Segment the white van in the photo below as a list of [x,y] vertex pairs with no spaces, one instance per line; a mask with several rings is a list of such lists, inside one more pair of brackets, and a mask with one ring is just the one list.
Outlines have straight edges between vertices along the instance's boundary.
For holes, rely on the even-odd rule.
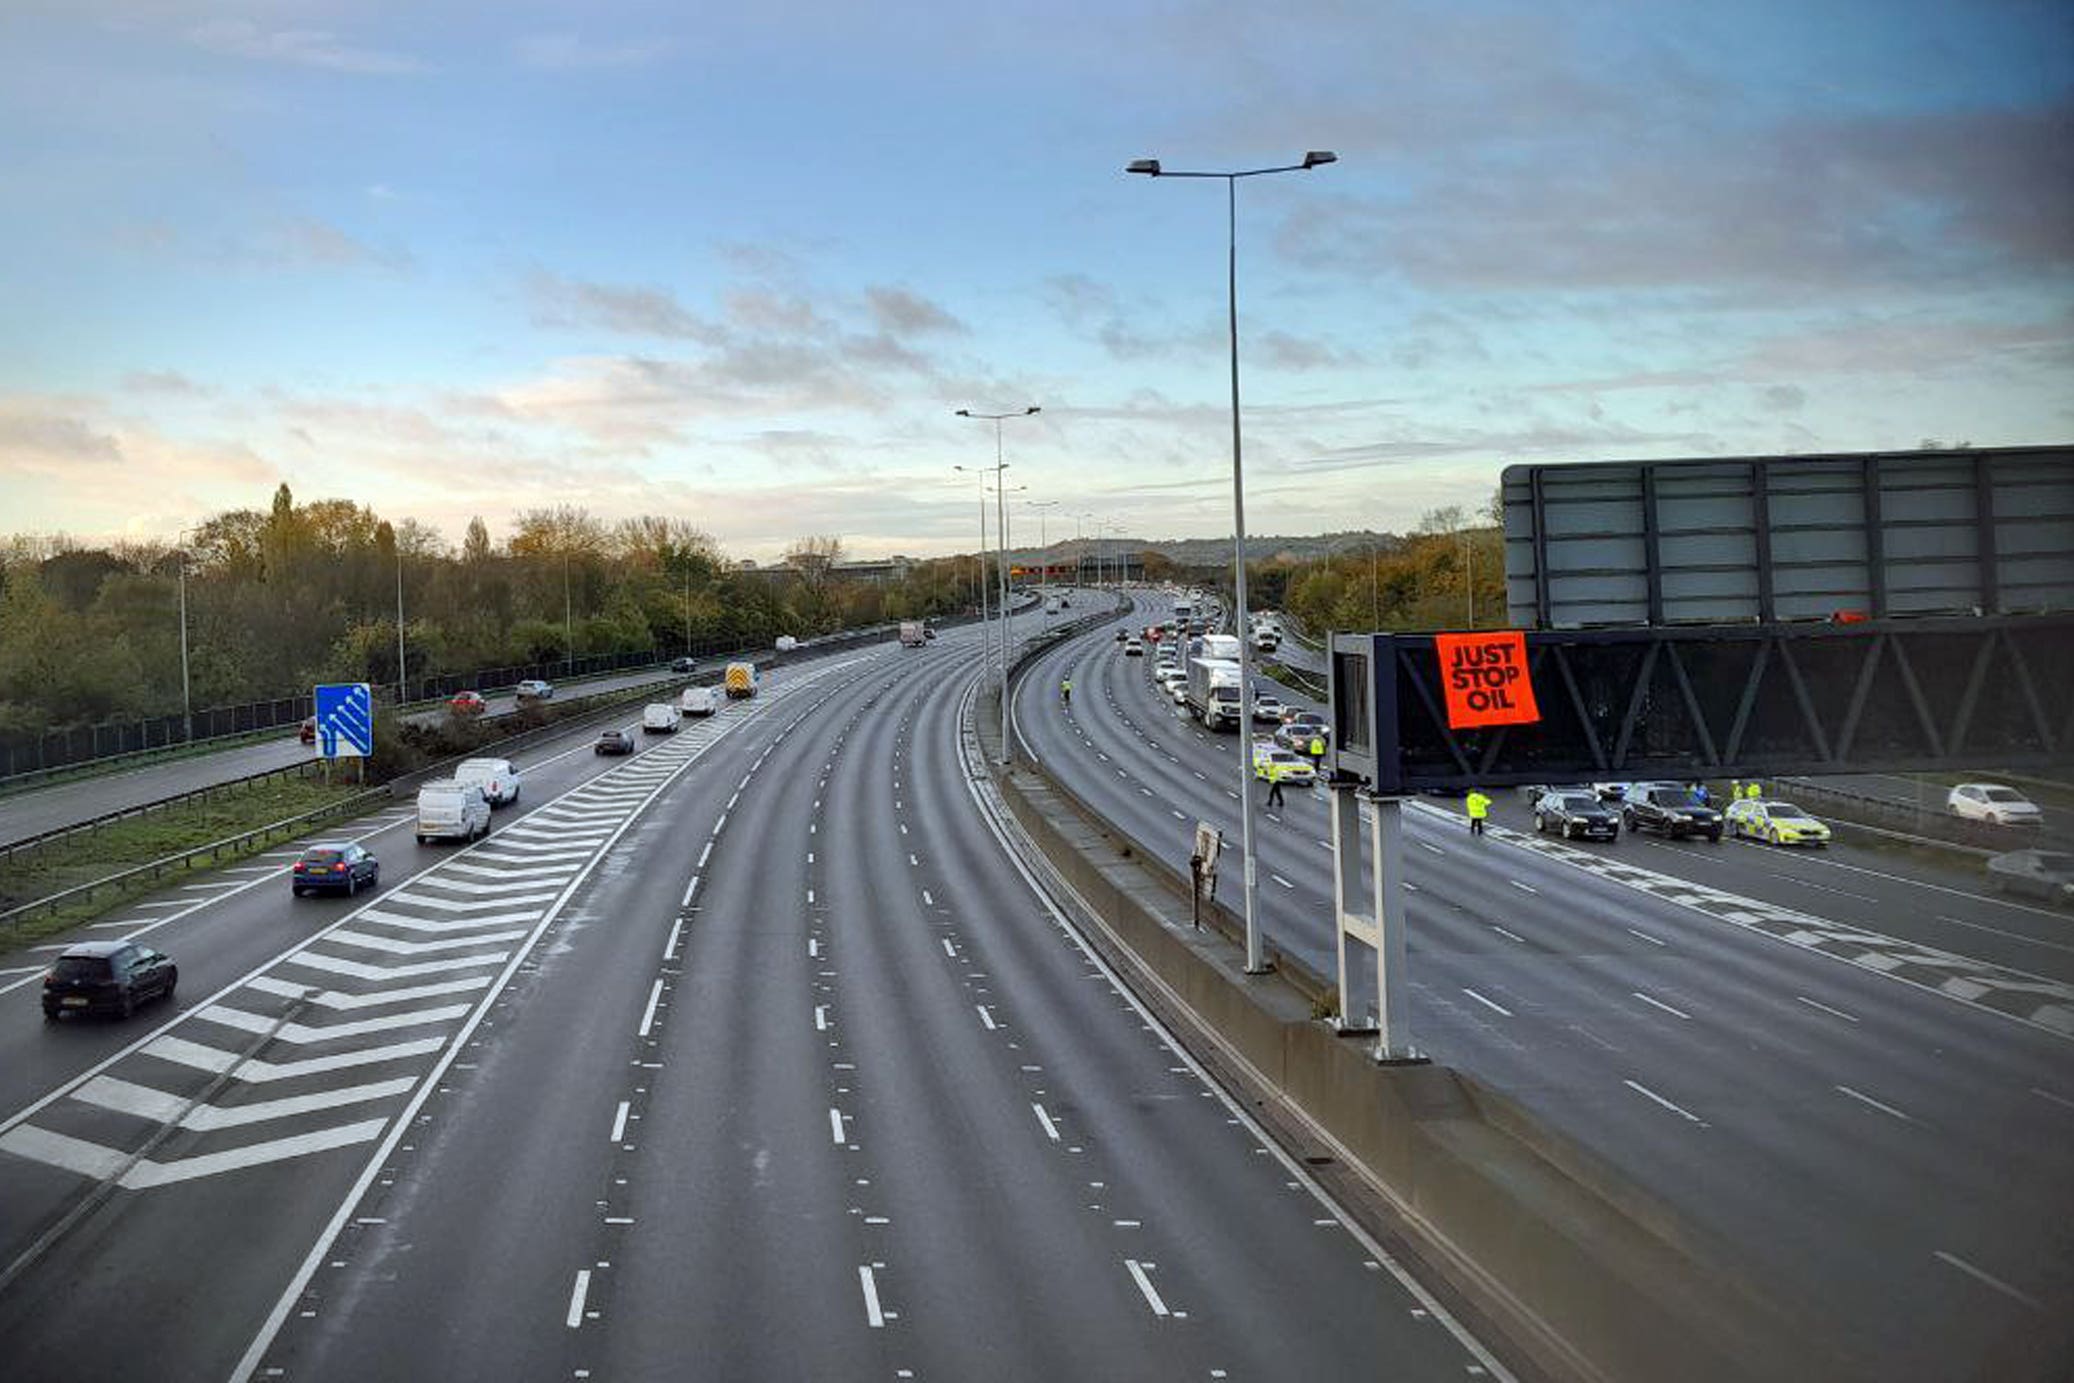
[[683,714],[694,716],[709,716],[716,713],[720,705],[720,690],[713,686],[688,687],[680,694],[679,707]]
[[454,780],[464,784],[472,783],[481,787],[486,798],[493,808],[517,802],[520,791],[520,772],[507,758],[474,758],[463,761],[454,771]]
[[666,702],[648,704],[643,710],[642,723],[644,732],[659,733],[674,733],[681,726],[681,715],[677,706]]
[[788,652],[796,650],[799,645],[799,641],[796,637],[789,635],[780,635],[775,642],[775,650],[779,652]]
[[420,845],[434,839],[451,838],[473,840],[490,832],[491,807],[482,787],[476,783],[465,783],[449,779],[424,783],[418,791],[416,837]]

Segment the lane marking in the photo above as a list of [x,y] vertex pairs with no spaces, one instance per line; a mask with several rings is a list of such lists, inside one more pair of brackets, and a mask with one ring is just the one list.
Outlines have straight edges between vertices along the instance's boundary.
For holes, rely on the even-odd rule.
[[1033,1102],[1031,1107],[1049,1140],[1055,1143],[1061,1141],[1059,1132],[1054,1122],[1042,1105]]
[[1846,1012],[1805,996],[1795,995],[1796,1000],[1814,1009],[1855,1024],[1860,1021],[1857,1017]]
[[814,1026],[817,1031],[827,1031],[826,1005],[815,1005],[814,1010]]
[[2030,1093],[2048,1101],[2069,1109],[2074,1109],[2074,1101],[2044,1089],[2035,1086],[2030,1088]]
[[844,1117],[839,1109],[831,1107],[829,1113],[832,1141],[838,1146],[843,1145],[846,1141],[844,1130]]
[[566,1326],[572,1329],[579,1327],[582,1320],[591,1278],[591,1270],[585,1269],[576,1272],[565,1320]]
[[1654,945],[1663,946],[1668,945],[1663,940],[1633,928],[1626,928],[1628,932],[1639,939]]
[[1437,856],[1444,856],[1447,852],[1443,849],[1424,841],[1418,841],[1417,844],[1423,849]]
[[1503,1016],[1510,1017],[1515,1016],[1512,1011],[1484,996],[1475,990],[1465,987],[1461,991],[1473,999]]
[[1917,1121],[1907,1113],[1847,1086],[1839,1084],[1832,1087],[1840,1093],[1880,1111],[1898,1120],[1913,1123]]
[[883,1328],[885,1322],[876,1287],[873,1267],[861,1264],[858,1269],[867,1317],[868,1325],[873,1329]]
[[611,1130],[609,1141],[617,1143],[622,1141],[629,1114],[629,1101],[623,1101],[618,1102]]
[[985,1028],[989,1031],[997,1030],[996,1023],[985,1005],[974,1005]]
[[1508,880],[1508,883],[1512,886],[1531,895],[1538,895],[1540,891],[1536,888],[1517,880]]
[[1994,1289],[2036,1310],[2044,1310],[2043,1305],[2039,1300],[2030,1295],[1956,1256],[1943,1250],[1934,1250],[1932,1256],[1971,1276]]
[[1286,889],[1293,890],[1295,886],[1288,880],[1279,875],[1271,872],[1270,876],[1273,881]]
[[1937,914],[1937,920],[2056,951],[2074,953],[2074,946],[2046,940],[1948,915]]
[[650,1034],[663,986],[663,980],[659,978],[654,981],[637,1033],[638,1037],[647,1038]]
[[1524,938],[1501,926],[1491,923],[1491,929],[1501,935],[1517,943],[1526,944]]
[[1126,1265],[1131,1276],[1155,1316],[1167,1318],[1170,1314],[1169,1310],[1152,1284],[1145,1270],[1136,1259],[1125,1259]]
[[1668,1004],[1658,1000],[1645,993],[1638,991],[1630,991],[1633,997],[1683,1020],[1690,1020],[1690,1015]]
[[1705,1120],[1631,1079],[1624,1079],[1623,1084],[1646,1097],[1663,1108],[1676,1114],[1701,1128],[1710,1127]]

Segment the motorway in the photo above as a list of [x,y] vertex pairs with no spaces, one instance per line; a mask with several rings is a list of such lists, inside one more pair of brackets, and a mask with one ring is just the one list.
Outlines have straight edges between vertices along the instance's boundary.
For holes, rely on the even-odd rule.
[[[2063,914],[1983,895],[1976,880],[1841,847],[1809,856],[1758,845],[1625,838],[1612,847],[1541,840],[1506,792],[1492,834],[1479,842],[1440,803],[1411,803],[1405,814],[1413,1037],[1425,1051],[1511,1097],[1713,1234],[1790,1299],[1814,1307],[1876,1377],[1930,1379],[1967,1375],[2067,1324],[2074,1197],[2074,937]],[[1237,850],[1237,748],[1232,735],[1207,735],[1149,683],[1150,659],[1126,658],[1103,630],[1035,659],[1014,700],[1020,736],[1055,778],[1168,862],[1184,868],[1195,821],[1217,824]],[[1260,906],[1268,938],[1325,975],[1333,974],[1328,808],[1323,792],[1290,792],[1285,810],[1257,813]],[[1236,908],[1239,863],[1229,859],[1220,896]],[[1069,711],[1053,690],[1070,667],[1076,691]],[[1166,612],[1148,603],[1128,618],[1140,625]]]
[[1083,946],[1005,848],[960,736],[980,641],[961,630],[920,651],[885,646],[780,670],[760,695],[623,760],[593,759],[584,732],[527,757],[525,797],[474,847],[414,847],[400,810],[357,824],[386,866],[371,900],[289,900],[276,856],[134,908],[94,934],[141,929],[184,968],[178,1002],[123,1023],[42,1024],[27,973],[0,982],[0,1350],[12,1379],[184,1378],[1278,1378],[1387,1371],[1394,1378],[1505,1376],[1498,1360],[1286,1160]]
[[[314,758],[315,747],[303,744],[292,727],[267,740],[155,762],[121,771],[68,780],[0,796],[0,845],[104,815],[240,778],[291,766]],[[566,695],[592,695],[669,680],[682,675],[655,668],[594,678],[560,688]],[[516,698],[507,693],[486,696],[487,715],[502,715],[516,709]],[[422,719],[445,714],[438,709],[415,713],[414,718]]]

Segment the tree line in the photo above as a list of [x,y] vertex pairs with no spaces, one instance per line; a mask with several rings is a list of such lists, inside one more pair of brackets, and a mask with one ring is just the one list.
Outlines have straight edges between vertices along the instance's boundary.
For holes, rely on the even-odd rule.
[[369,507],[342,498],[299,503],[283,484],[267,509],[228,510],[183,533],[181,545],[132,541],[90,546],[59,537],[15,536],[0,549],[0,732],[30,731],[181,712],[182,587],[192,706],[226,705],[297,694],[322,681],[396,682],[399,582],[408,679],[630,651],[666,657],[696,648],[765,645],[783,633],[806,637],[877,621],[953,614],[974,599],[977,564],[971,556],[914,563],[897,579],[879,583],[841,579],[839,539],[803,537],[776,569],[743,570],[703,531],[679,517],[645,516],[609,523],[577,506],[522,511],[505,543],[493,542],[481,517],[472,519],[458,549],[418,520],[386,520]]
[[1380,535],[1375,541],[1312,560],[1249,562],[1249,605],[1286,610],[1306,631],[1411,631],[1503,626],[1506,622],[1503,534],[1495,518],[1496,501],[1481,523],[1457,504],[1427,512],[1411,535]]

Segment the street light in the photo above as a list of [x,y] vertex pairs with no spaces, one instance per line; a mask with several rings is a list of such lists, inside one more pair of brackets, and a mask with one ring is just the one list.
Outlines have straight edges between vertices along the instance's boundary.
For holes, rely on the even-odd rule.
[[[1046,510],[1059,504],[1058,500],[1037,501],[1033,500],[1025,500],[1024,505],[1037,510],[1040,522],[1040,548],[1039,555],[1040,577],[1040,595],[1048,592],[1049,574],[1048,545],[1046,533]],[[1048,600],[1045,613],[1050,613]]]
[[989,554],[987,542],[986,507],[987,490],[986,468],[954,465],[954,471],[975,475],[979,482],[979,513],[980,535],[978,554],[976,559],[982,635],[982,668],[993,661],[995,633],[989,615],[988,579],[986,570]]
[[1001,751],[1003,764],[1010,762],[1009,734],[1009,711],[1006,690],[1008,634],[1007,619],[1008,595],[1005,498],[1001,492],[1001,472],[1008,468],[1003,456],[1002,422],[1007,418],[1031,416],[1041,412],[1040,406],[1028,406],[1020,410],[1001,413],[982,413],[963,408],[955,410],[956,416],[993,422],[996,435],[996,462],[992,468],[996,475],[997,529],[1003,537],[997,566],[1000,578],[999,628],[1000,632],[999,697],[1001,705]]
[[1127,165],[1126,172],[1150,176],[1224,180],[1227,184],[1228,260],[1228,328],[1230,371],[1233,485],[1235,528],[1235,628],[1239,633],[1240,730],[1238,741],[1246,953],[1245,968],[1249,974],[1266,970],[1262,938],[1257,916],[1256,857],[1253,826],[1251,740],[1250,732],[1251,662],[1246,634],[1248,618],[1236,297],[1236,184],[1239,179],[1315,168],[1338,161],[1334,152],[1309,150],[1298,164],[1226,172],[1165,170],[1158,159],[1139,159]]

